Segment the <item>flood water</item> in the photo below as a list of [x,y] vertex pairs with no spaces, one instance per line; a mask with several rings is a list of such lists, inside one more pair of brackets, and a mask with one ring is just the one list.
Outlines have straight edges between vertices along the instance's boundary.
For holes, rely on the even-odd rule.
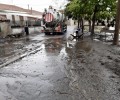
[[[6,42],[4,46],[1,48],[1,52],[0,54],[1,58],[9,55],[13,55],[15,52],[16,54],[19,52],[21,53],[35,51],[31,53],[30,53],[21,59],[19,59],[0,69],[0,100],[119,100],[120,94],[116,91],[118,84],[113,81],[108,79],[110,72],[106,70],[98,63],[96,63],[97,61],[97,55],[92,51],[95,51],[93,47],[92,41],[88,38],[86,38],[78,40],[70,40],[65,37],[70,37],[65,35],[61,36],[47,36],[39,34],[35,36],[32,36],[13,41],[9,43]],[[7,48],[8,52],[5,51]],[[36,50],[39,48],[38,52]],[[12,56],[10,56],[11,58],[12,60]],[[16,48],[18,49],[13,49]]]
[[[69,57],[72,52],[70,47],[67,44],[72,45],[72,48],[75,48],[75,46],[80,46],[81,50],[85,50],[85,52],[89,52],[90,48],[87,47],[88,43],[84,44],[83,42],[80,42],[80,44],[75,43],[74,41],[70,43],[66,42],[64,38],[63,39],[61,35],[56,37],[51,37],[48,39],[44,40],[40,46],[41,50],[38,52],[34,54],[29,55],[22,59],[1,69],[0,72],[0,78],[2,81],[0,82],[1,86],[0,91],[0,96],[2,100],[7,100],[8,98],[11,100],[40,100],[38,99],[45,100],[62,100],[60,99],[68,100],[72,100],[73,96],[71,88],[69,88],[69,78],[66,74],[65,66],[67,65]],[[3,52],[1,49],[1,57],[8,56],[8,54],[13,55],[15,48],[19,47],[21,49],[23,50],[23,46],[22,48],[23,44],[31,43],[29,42],[33,40],[35,41],[35,39],[29,40],[23,39],[20,41],[15,41],[10,43],[6,43],[3,48],[2,46]],[[7,49],[8,53],[4,50]],[[39,43],[37,39],[36,41]],[[74,98],[78,98],[77,96]]]

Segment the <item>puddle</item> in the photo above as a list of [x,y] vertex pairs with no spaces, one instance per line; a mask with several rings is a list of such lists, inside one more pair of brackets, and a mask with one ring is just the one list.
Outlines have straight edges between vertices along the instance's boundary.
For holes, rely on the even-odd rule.
[[53,53],[58,52],[58,54],[61,50],[63,46],[63,40],[60,38],[52,38],[54,39],[49,39],[46,41],[45,42],[43,45],[44,45],[44,50],[45,48],[46,53]]
[[72,49],[76,51],[74,52],[81,50],[86,51],[84,52],[89,53],[90,52],[92,48],[91,44],[87,41],[84,40],[80,41],[76,41],[78,40],[74,41],[68,41],[66,44],[66,49],[74,48]]

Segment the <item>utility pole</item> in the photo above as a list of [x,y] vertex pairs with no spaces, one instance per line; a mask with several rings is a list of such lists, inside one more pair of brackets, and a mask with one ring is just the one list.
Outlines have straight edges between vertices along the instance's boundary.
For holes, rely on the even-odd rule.
[[115,30],[113,42],[113,45],[118,45],[119,43],[119,35],[120,23],[120,0],[118,0],[117,9],[116,19]]
[[28,5],[28,11],[29,9],[29,3]]

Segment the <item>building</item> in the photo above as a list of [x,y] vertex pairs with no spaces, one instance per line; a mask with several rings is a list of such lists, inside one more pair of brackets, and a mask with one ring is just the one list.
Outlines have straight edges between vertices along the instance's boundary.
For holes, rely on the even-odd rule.
[[40,20],[42,17],[42,13],[31,9],[26,9],[13,5],[4,4],[0,4],[0,14],[1,18],[6,18],[4,19],[10,20],[11,24],[11,26],[22,26],[26,24],[26,22],[29,22],[27,24],[34,24],[32,23],[37,21],[35,20]]
[[[42,22],[41,17],[42,19],[42,13],[31,9],[26,9],[13,5],[4,4],[0,4],[0,37],[13,36],[13,35],[15,36],[19,36],[24,34],[24,28],[26,25],[30,27],[29,28],[30,33],[39,32],[40,32],[41,28],[41,24]],[[38,27],[33,27],[36,26]]]

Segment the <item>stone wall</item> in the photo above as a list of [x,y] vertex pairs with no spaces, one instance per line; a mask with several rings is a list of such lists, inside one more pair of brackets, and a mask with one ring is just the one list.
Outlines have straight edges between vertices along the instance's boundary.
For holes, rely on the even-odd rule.
[[9,22],[0,22],[0,37],[3,37],[4,38],[11,33],[11,27]]
[[[20,34],[20,33],[23,34],[25,33],[24,28],[25,27],[21,28],[12,28],[12,30],[11,35]],[[29,27],[29,33],[31,34],[36,32],[41,33],[41,31],[43,28],[39,26],[37,27]]]
[[[10,23],[8,22],[0,22],[0,37],[4,38],[9,35],[10,36],[11,35],[24,34],[25,34],[24,27],[16,28],[11,28]],[[29,34],[35,33],[36,32],[41,33],[41,29],[42,30],[44,29],[40,26],[35,26],[37,27],[29,27]]]

